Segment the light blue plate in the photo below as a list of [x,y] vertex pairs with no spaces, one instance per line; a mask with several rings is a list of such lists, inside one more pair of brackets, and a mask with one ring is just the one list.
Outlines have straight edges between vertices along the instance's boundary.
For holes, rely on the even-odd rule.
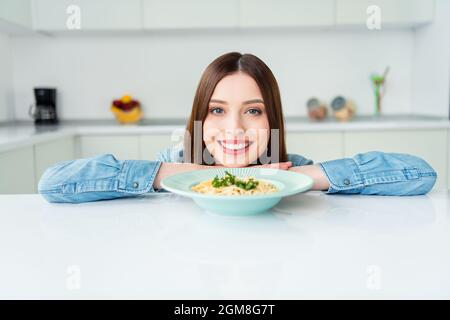
[[[258,168],[246,167],[244,168],[222,168],[192,171],[184,173],[177,174],[164,178],[161,183],[163,188],[174,193],[192,198],[200,207],[212,212],[228,215],[250,215],[263,212],[273,207],[284,197],[307,191],[312,187],[313,181],[310,177],[299,173],[281,170],[266,168]],[[238,177],[252,176],[259,180],[264,180],[276,186],[278,191],[273,193],[257,195],[236,195],[228,196],[203,194],[191,191],[191,187],[203,181],[211,179],[217,175],[221,177],[225,175],[225,170]]]

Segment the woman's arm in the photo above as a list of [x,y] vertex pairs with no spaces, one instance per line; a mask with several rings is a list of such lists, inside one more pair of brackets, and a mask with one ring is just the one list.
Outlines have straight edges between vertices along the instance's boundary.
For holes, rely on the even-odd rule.
[[184,172],[214,168],[214,166],[202,165],[195,164],[189,163],[162,163],[155,178],[153,184],[154,189],[162,189],[161,182],[165,177],[175,174]]
[[[106,154],[91,158],[67,161],[59,163],[47,169],[42,176],[38,185],[38,191],[48,202],[61,202],[76,203],[112,199],[124,197],[136,196],[141,194],[154,192],[161,188],[161,181],[166,177],[178,173],[212,168],[212,166],[184,163],[172,163],[172,158],[162,153],[157,156],[157,161],[135,160],[117,160],[112,154]],[[291,163],[275,164],[284,169],[290,167]]]
[[433,168],[425,161],[418,157],[406,154],[392,153],[387,153],[376,151],[364,153],[355,155],[354,157],[328,161],[317,164],[290,168],[290,170],[306,174],[313,178],[314,182],[313,189],[318,190],[324,190],[328,193],[361,194],[374,195],[417,195],[424,194],[430,191],[435,183],[437,175]]
[[203,169],[209,167],[194,164],[166,163],[159,161],[132,160],[118,161],[111,153],[91,158],[67,161],[59,163],[47,169],[42,176],[38,185],[38,191],[48,202],[62,202],[77,203],[134,196],[155,191],[161,188],[160,182],[166,176],[180,172]]
[[50,202],[65,202],[76,203],[125,197],[131,196],[155,191],[152,184],[162,162],[158,161],[126,160],[125,161],[117,160],[112,154],[105,154],[90,158],[73,160],[61,162],[48,168],[41,177],[38,186],[38,191],[44,198]]
[[313,179],[313,183],[312,190],[328,190],[330,186],[329,180],[321,168],[320,165],[316,164],[317,165],[308,165],[292,167],[289,170],[307,175]]

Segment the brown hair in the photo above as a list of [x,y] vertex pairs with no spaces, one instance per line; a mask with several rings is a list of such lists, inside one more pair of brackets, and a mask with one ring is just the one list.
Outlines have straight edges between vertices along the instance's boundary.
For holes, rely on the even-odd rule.
[[[280,94],[277,82],[273,74],[267,65],[259,58],[251,54],[242,54],[238,52],[231,52],[222,55],[215,59],[204,71],[198,85],[193,103],[191,114],[186,127],[187,133],[184,144],[185,156],[185,161],[193,163],[204,164],[205,144],[202,136],[198,136],[198,132],[194,128],[195,121],[199,121],[203,124],[208,114],[209,104],[211,97],[218,82],[227,75],[237,72],[243,72],[252,77],[257,84],[262,94],[268,119],[270,129],[278,129],[278,153],[277,158],[279,162],[287,161],[287,157],[284,133],[284,121]],[[272,135],[271,133],[266,153],[270,156]],[[201,147],[197,140],[201,138]]]

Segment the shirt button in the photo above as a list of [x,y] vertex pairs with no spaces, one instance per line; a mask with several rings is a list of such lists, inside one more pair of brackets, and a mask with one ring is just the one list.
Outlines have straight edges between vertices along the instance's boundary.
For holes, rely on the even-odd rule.
[[345,184],[343,185],[349,185],[350,184],[350,180],[348,179],[344,179],[343,183]]
[[138,188],[139,187],[139,183],[138,182],[134,182],[133,184],[133,188]]

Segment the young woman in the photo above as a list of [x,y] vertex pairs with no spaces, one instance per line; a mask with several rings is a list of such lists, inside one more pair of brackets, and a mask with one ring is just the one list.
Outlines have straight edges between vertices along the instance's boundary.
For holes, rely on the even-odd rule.
[[435,183],[436,173],[431,166],[421,159],[412,155],[374,151],[356,155],[351,158],[338,159],[315,164],[310,160],[295,154],[287,154],[285,143],[284,122],[279,89],[275,78],[266,64],[254,55],[231,52],[218,57],[205,70],[198,85],[186,131],[184,146],[168,148],[162,151],[154,161],[132,160],[118,161],[113,155],[107,154],[92,158],[67,161],[55,165],[46,170],[39,182],[38,191],[50,202],[71,202],[75,203],[132,196],[151,192],[166,191],[161,188],[161,180],[170,175],[181,172],[206,169],[216,166],[231,167],[255,166],[276,168],[306,174],[314,179],[313,189],[332,193],[386,195],[417,195],[427,193]]

